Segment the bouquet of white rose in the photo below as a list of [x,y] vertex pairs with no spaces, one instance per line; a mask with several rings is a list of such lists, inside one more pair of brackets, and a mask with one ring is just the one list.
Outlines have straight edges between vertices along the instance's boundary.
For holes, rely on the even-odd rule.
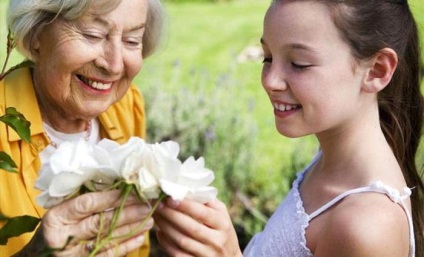
[[[160,201],[169,196],[176,200],[181,200],[188,198],[204,203],[213,200],[217,194],[217,189],[209,185],[214,179],[214,173],[205,167],[203,158],[195,159],[191,157],[183,162],[178,159],[179,147],[178,143],[172,141],[150,144],[137,137],[132,137],[128,142],[122,145],[105,138],[95,145],[90,144],[84,140],[76,142],[65,142],[53,152],[48,163],[44,164],[35,185],[42,191],[37,200],[40,205],[46,208],[50,208],[65,200],[86,192],[100,191],[104,190],[121,189],[123,193],[123,199],[133,192],[146,201],[157,199],[156,205],[151,208],[150,217]],[[99,248],[106,242],[96,242]],[[115,214],[119,216],[119,210]],[[122,201],[122,206],[126,203]]]

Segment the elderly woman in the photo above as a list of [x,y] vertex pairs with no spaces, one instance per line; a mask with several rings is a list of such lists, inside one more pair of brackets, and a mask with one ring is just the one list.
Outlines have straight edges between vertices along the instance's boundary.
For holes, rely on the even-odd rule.
[[[143,60],[155,50],[162,32],[163,16],[160,0],[71,0],[37,1],[11,0],[8,15],[8,24],[17,42],[19,50],[34,64],[29,68],[16,69],[0,82],[0,116],[4,114],[7,107],[16,107],[31,123],[31,144],[24,142],[9,128],[0,123],[0,150],[9,154],[17,162],[20,175],[0,171],[0,212],[8,216],[32,215],[43,219],[35,234],[29,233],[9,240],[8,245],[0,247],[0,256],[37,256],[42,249],[67,247],[61,251],[54,252],[55,256],[86,256],[92,247],[92,240],[97,234],[102,212],[102,222],[107,223],[119,202],[119,191],[88,193],[62,203],[47,211],[36,204],[35,199],[39,192],[33,187],[41,166],[48,162],[51,152],[47,146],[59,147],[62,142],[82,139],[94,143],[105,137],[123,144],[132,136],[145,137],[145,115],[142,97],[132,81],[142,68]],[[148,231],[154,223],[150,220],[143,230],[128,239],[115,241],[104,247],[98,256],[148,256],[149,250]],[[123,235],[142,222],[148,211],[148,206],[133,198],[123,209],[114,235]]]

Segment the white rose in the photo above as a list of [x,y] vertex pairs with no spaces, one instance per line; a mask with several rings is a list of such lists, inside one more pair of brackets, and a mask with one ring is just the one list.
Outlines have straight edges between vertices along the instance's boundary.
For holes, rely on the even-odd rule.
[[161,187],[164,192],[175,200],[182,200],[187,197],[187,198],[203,203],[209,202],[217,197],[217,189],[208,185],[214,180],[214,175],[212,171],[204,167],[204,160],[202,157],[196,160],[192,157],[190,157],[182,164],[179,170],[175,172],[177,178],[170,179],[170,176],[162,177],[160,181]]
[[68,196],[78,191],[82,185],[88,181],[95,179],[109,180],[107,175],[103,174],[99,164],[95,158],[93,158],[93,146],[90,146],[85,140],[81,140],[75,143],[69,142],[63,143],[52,155],[47,165],[43,165],[38,178],[35,183],[35,187],[43,191],[43,192],[37,199],[37,201],[42,207],[49,208],[63,201]]

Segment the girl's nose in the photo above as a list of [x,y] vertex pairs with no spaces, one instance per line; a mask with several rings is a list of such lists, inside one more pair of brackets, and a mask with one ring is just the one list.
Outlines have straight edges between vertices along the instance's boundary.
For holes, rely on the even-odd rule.
[[287,82],[284,74],[281,68],[280,68],[275,65],[276,66],[269,65],[271,66],[265,67],[265,65],[262,71],[262,84],[264,88],[267,92],[274,91],[282,91],[287,89]]

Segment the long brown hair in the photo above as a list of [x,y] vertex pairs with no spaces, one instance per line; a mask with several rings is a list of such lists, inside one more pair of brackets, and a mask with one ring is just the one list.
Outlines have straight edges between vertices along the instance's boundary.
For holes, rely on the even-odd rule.
[[420,51],[419,37],[416,23],[406,0],[381,0],[377,1],[363,0],[318,0],[329,5],[334,15],[334,21],[344,39],[350,46],[353,54],[357,60],[365,60],[370,58],[380,50],[387,47],[393,49],[398,55],[398,66],[389,85],[379,93],[378,98],[381,128],[397,159],[402,169],[404,177],[408,186],[413,189],[411,199],[417,257],[424,257],[424,185],[416,164],[416,155],[420,140],[422,130],[424,106],[420,90],[422,66]]

